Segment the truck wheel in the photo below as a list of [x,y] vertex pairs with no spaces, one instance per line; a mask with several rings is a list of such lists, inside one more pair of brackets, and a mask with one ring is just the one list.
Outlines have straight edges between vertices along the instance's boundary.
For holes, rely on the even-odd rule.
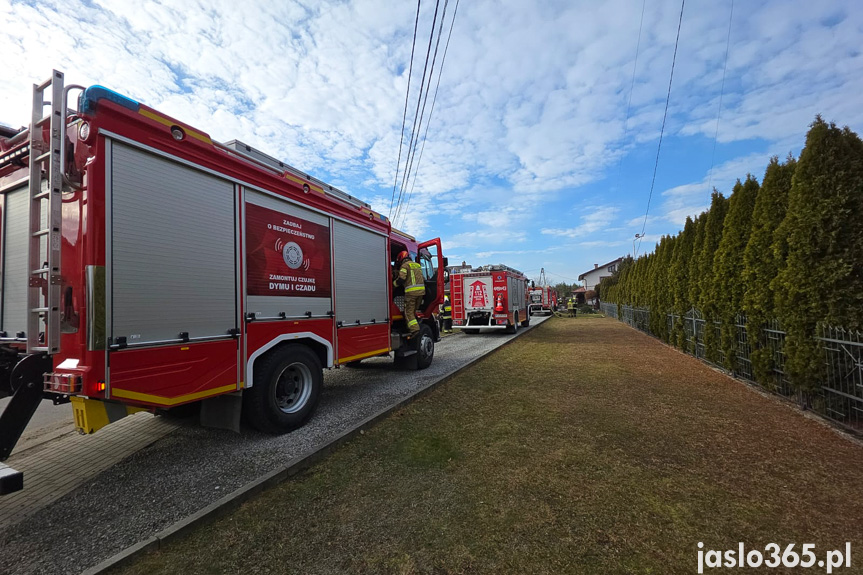
[[425,369],[431,365],[434,355],[434,340],[431,328],[425,324],[420,325],[420,333],[418,337],[416,360],[416,369],[419,370]]
[[514,317],[514,322],[506,327],[505,332],[505,333],[512,334],[516,333],[518,329],[518,312],[515,312]]
[[303,345],[288,345],[266,356],[255,365],[254,374],[254,385],[244,391],[243,402],[243,410],[247,420],[253,427],[265,433],[280,434],[300,427],[310,418],[316,407],[320,397],[323,376],[320,361],[316,354]]
[[530,315],[528,315],[526,319],[522,322],[521,321],[521,326],[524,327],[529,327],[530,323]]

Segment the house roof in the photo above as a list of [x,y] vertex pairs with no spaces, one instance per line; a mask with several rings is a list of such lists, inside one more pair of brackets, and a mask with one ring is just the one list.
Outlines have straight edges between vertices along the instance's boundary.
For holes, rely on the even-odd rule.
[[619,262],[623,260],[623,256],[602,265],[596,267],[586,272],[585,272],[578,276],[578,281],[583,280],[585,276],[592,272],[597,271]]

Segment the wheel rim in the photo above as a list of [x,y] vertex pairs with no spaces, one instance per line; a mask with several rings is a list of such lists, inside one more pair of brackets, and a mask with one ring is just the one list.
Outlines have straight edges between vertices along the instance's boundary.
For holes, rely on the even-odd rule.
[[312,384],[312,377],[311,370],[304,363],[296,362],[290,364],[283,369],[276,379],[276,383],[273,387],[274,398],[276,406],[284,413],[288,414],[295,413],[305,406],[311,394]]
[[419,352],[424,359],[427,359],[432,356],[434,348],[432,338],[425,334],[422,335],[420,342],[420,347]]

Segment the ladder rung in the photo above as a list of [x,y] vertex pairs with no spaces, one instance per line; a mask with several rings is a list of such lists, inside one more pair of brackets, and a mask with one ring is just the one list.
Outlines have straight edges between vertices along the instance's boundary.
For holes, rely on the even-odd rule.
[[38,237],[46,235],[50,233],[50,229],[42,229],[32,234],[32,237]]
[[51,116],[45,116],[36,122],[36,126],[41,126],[51,121]]
[[45,346],[35,346],[30,348],[30,350],[37,352],[48,352],[49,348]]
[[40,313],[47,312],[51,309],[47,307],[41,307],[37,308],[34,308],[30,309],[31,313]]
[[31,271],[31,275],[40,275],[48,273],[49,269],[50,268],[39,268],[41,269]]
[[34,163],[38,163],[47,159],[51,156],[51,151],[49,151],[39,155],[35,158],[33,160]]
[[44,191],[46,192],[41,192],[32,197],[33,200],[37,200],[49,197],[50,193],[49,191]]

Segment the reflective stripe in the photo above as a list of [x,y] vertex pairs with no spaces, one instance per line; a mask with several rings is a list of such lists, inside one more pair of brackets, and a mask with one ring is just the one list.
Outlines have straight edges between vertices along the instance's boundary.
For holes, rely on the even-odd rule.
[[409,321],[407,325],[410,327],[417,325],[418,321],[415,319],[410,321]]
[[422,272],[420,264],[413,262],[408,262],[409,282],[406,291],[412,291],[415,289],[424,289],[424,281],[422,276]]
[[394,286],[399,286],[399,280],[405,283],[405,293],[414,293],[425,292],[424,281],[420,264],[409,261],[404,261],[399,270],[398,279],[393,282]]

